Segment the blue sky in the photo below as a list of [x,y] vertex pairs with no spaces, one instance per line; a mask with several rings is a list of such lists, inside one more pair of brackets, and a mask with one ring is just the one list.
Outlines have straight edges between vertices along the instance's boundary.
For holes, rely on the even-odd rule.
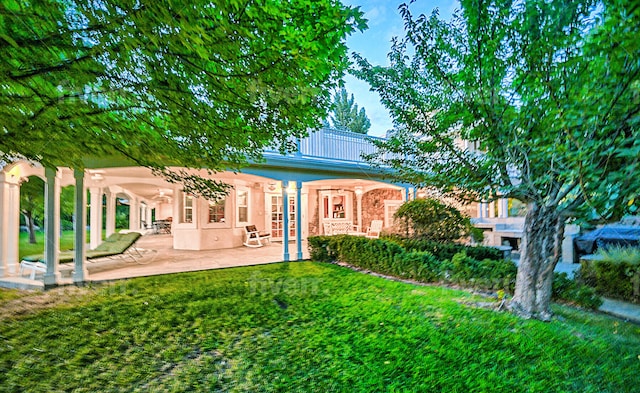
[[[347,39],[347,44],[351,52],[359,53],[375,65],[389,65],[387,55],[390,49],[392,37],[396,36],[400,37],[404,36],[403,22],[398,10],[399,5],[408,1],[380,0],[343,0],[344,5],[359,6],[365,14],[369,28],[363,32],[356,32]],[[391,129],[393,125],[387,110],[380,103],[378,94],[369,91],[369,84],[350,75],[346,75],[345,80],[345,86],[348,92],[354,95],[355,101],[359,107],[364,107],[371,122],[369,135],[384,136],[387,130]],[[429,14],[435,8],[439,8],[441,18],[449,19],[453,11],[459,7],[458,0],[418,0],[409,6],[414,16],[422,13]]]

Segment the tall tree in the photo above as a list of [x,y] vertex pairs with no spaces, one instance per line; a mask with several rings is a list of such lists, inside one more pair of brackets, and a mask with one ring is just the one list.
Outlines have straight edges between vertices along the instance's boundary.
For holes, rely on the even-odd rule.
[[[637,172],[640,168],[640,104],[640,41],[636,38],[640,25],[640,9],[636,1],[616,0],[602,2],[551,0],[511,1],[507,0],[462,0],[462,11],[455,14],[451,22],[442,21],[435,10],[431,16],[413,17],[407,5],[399,7],[405,21],[406,38],[393,41],[389,67],[375,67],[359,56],[357,75],[370,83],[401,127],[399,132],[385,143],[379,143],[380,153],[371,157],[374,163],[392,165],[401,177],[420,186],[432,186],[466,201],[491,200],[499,196],[517,199],[527,204],[522,252],[511,309],[524,316],[548,320],[553,271],[560,257],[565,224],[568,218],[581,217],[595,210],[604,218],[619,215],[638,197],[640,182]],[[461,140],[474,141],[478,149],[465,149]]]
[[23,216],[24,216],[29,236],[29,243],[36,244],[35,229],[36,221],[42,222],[44,215],[44,181],[36,176],[30,176],[27,181],[22,183],[20,189],[20,209]]
[[350,98],[345,88],[343,88],[335,94],[332,105],[332,110],[330,115],[332,126],[337,129],[350,131],[355,133],[366,134],[370,128],[370,121],[364,108],[358,109],[358,105],[355,103],[353,93]]
[[182,181],[190,191],[206,190],[225,191],[225,185],[194,177],[183,171],[172,171],[167,167],[207,168],[211,171],[239,168],[250,159],[259,160],[264,146],[275,145],[284,150],[292,148],[291,136],[302,136],[309,127],[318,127],[330,102],[329,90],[341,77],[347,66],[345,37],[355,30],[367,27],[358,8],[345,7],[336,0],[302,1],[250,0],[231,1],[213,0],[177,1],[101,0],[92,2],[81,0],[33,1],[7,0],[0,4],[0,91],[0,159],[9,160],[21,157],[52,165],[82,168],[89,158],[110,159],[125,158],[132,164],[150,167],[172,181]]

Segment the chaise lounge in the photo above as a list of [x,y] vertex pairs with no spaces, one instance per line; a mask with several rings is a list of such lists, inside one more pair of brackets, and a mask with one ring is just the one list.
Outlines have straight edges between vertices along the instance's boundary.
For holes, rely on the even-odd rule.
[[[135,244],[142,235],[137,232],[131,232],[129,233],[115,233],[110,236],[94,249],[86,251],[86,259],[89,260],[116,256],[129,257],[136,261],[136,257],[141,257],[140,252],[136,249]],[[31,270],[30,279],[34,279],[36,272],[46,272],[46,266],[44,254],[38,254],[23,257],[20,266],[20,276],[22,276],[25,270]],[[59,263],[68,263],[74,261],[75,254],[72,249],[71,251],[64,251],[59,253]]]

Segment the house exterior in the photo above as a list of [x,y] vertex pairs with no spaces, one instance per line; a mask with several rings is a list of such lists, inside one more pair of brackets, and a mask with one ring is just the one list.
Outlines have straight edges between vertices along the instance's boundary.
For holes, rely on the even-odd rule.
[[[343,131],[322,129],[298,141],[298,151],[287,156],[275,151],[264,151],[264,161],[251,164],[240,173],[222,172],[211,176],[234,186],[229,195],[215,202],[185,193],[179,185],[169,183],[153,175],[147,168],[126,166],[110,160],[94,160],[84,172],[65,168],[44,168],[36,163],[22,161],[0,164],[0,278],[15,277],[19,271],[18,244],[20,209],[20,185],[32,175],[45,179],[45,257],[47,268],[44,278],[45,286],[58,285],[61,280],[57,264],[58,251],[60,189],[69,185],[89,192],[76,193],[76,218],[75,228],[77,240],[74,282],[86,281],[84,250],[85,231],[88,225],[91,250],[101,243],[103,228],[107,236],[115,232],[116,203],[124,202],[129,205],[129,231],[155,232],[159,224],[169,223],[174,250],[208,250],[241,247],[245,239],[245,226],[252,225],[269,233],[273,242],[282,242],[284,261],[302,259],[303,241],[309,236],[323,234],[325,224],[333,222],[349,222],[362,232],[374,220],[383,220],[386,227],[391,226],[393,213],[404,201],[413,197],[413,189],[407,184],[394,183],[384,180],[384,173],[373,168],[361,159],[361,154],[373,151],[372,137]],[[296,255],[289,254],[289,242],[296,242]],[[89,204],[88,222],[83,222],[85,207]],[[208,177],[204,169],[200,174]]]

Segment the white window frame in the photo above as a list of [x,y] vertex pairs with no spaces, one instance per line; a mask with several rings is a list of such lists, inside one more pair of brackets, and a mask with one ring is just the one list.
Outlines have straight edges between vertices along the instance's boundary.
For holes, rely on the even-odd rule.
[[231,219],[232,205],[232,199],[229,195],[219,199],[224,201],[224,222],[209,222],[210,215],[209,214],[210,204],[213,201],[204,200],[202,221],[203,223],[202,228],[230,228],[233,224],[233,220]]
[[[250,224],[251,218],[251,191],[248,187],[240,186],[236,186],[235,205],[235,222],[237,227],[242,227]],[[247,221],[240,221],[240,208],[246,208],[246,215]],[[246,193],[246,205],[241,204],[240,196],[242,193]]]
[[[180,223],[185,224],[195,224],[195,215],[196,211],[195,207],[196,203],[196,198],[192,195],[188,193],[182,192],[181,210]],[[190,210],[191,216],[191,220],[187,222],[187,210]],[[187,200],[190,200],[191,202],[190,206],[187,206]]]
[[394,214],[397,210],[404,202],[403,200],[384,200],[384,227],[387,228],[392,227],[394,223],[393,214],[390,214],[391,210],[390,208],[393,207],[393,212]]

